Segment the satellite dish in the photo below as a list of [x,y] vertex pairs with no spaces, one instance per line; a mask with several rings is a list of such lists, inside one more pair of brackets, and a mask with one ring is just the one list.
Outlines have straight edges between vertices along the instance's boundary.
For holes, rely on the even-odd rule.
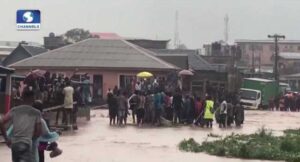
[[55,37],[55,35],[52,31],[50,34],[49,32],[49,37]]

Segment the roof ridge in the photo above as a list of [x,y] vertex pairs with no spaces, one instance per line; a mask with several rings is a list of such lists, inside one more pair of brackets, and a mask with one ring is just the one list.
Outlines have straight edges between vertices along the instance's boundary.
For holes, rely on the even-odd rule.
[[27,45],[20,44],[21,47],[26,51],[27,51],[27,52],[31,57],[34,56],[25,46]]
[[[11,53],[12,53],[18,49],[19,47],[20,49],[20,45],[19,45],[13,49],[10,53],[10,54],[5,57],[2,61],[1,63],[3,63],[1,64],[9,67],[10,66],[6,64],[7,61],[6,60],[10,58],[11,56],[12,58]],[[27,50],[27,52],[28,52],[28,51]]]
[[90,38],[83,40],[72,44],[66,45],[62,47],[52,50],[42,53],[41,54],[32,56],[33,57],[26,58],[22,60],[16,62],[8,66],[10,67],[15,65],[16,64],[29,60],[42,55],[49,54],[50,54],[59,50],[69,47],[73,46],[80,43],[84,42],[88,40],[92,39],[94,38]]
[[[140,52],[146,56],[160,63],[165,65],[166,66],[170,68],[175,68],[180,69],[180,68],[174,65],[168,63],[154,56],[155,52],[153,52],[144,48],[143,49],[147,51],[147,52],[146,52],[138,48],[142,48],[143,47],[140,47],[129,42],[123,39],[119,39],[128,45],[132,47]],[[146,53],[148,52],[152,53],[153,53],[153,55]]]

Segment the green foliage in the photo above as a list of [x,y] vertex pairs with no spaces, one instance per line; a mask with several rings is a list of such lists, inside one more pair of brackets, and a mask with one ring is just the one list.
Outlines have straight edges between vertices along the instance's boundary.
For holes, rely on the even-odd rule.
[[[223,139],[219,139],[214,141],[205,141],[201,144],[197,143],[194,139],[190,139],[182,141],[179,145],[180,150],[191,152],[205,152],[212,155],[230,157],[234,157],[248,159],[276,160],[283,160],[291,162],[300,162],[300,134],[298,134],[299,130],[288,130],[288,134],[286,131],[284,136],[273,136],[271,131],[263,128],[254,133],[255,134],[245,135],[231,134]],[[208,136],[215,137],[210,135]]]
[[89,38],[93,38],[94,36],[87,30],[82,29],[78,28],[73,28],[75,29],[72,29],[68,31],[64,34],[63,33],[64,41],[67,43],[73,43],[81,41]]
[[294,135],[300,135],[300,129],[288,129],[284,131],[285,134]]
[[202,152],[202,150],[197,151],[200,145],[192,138],[188,139],[190,140],[185,140],[185,139],[181,142],[180,142],[179,146],[180,150],[181,150],[189,152]]

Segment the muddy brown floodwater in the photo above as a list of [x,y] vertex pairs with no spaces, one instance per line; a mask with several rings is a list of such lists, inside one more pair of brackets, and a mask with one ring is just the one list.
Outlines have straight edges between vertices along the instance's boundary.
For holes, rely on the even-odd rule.
[[[62,135],[59,140],[59,145],[64,151],[62,155],[51,160],[46,152],[47,162],[197,162],[201,161],[212,162],[235,162],[250,161],[257,162],[261,160],[250,160],[226,158],[211,156],[204,153],[188,153],[179,151],[177,146],[179,142],[185,138],[193,138],[199,142],[203,141],[207,139],[207,134],[212,133],[222,135],[231,134],[232,132],[239,133],[252,133],[263,126],[270,129],[274,130],[274,133],[281,133],[282,130],[289,128],[300,128],[300,113],[284,112],[251,111],[247,111],[245,123],[242,128],[238,129],[234,128],[225,130],[221,130],[215,124],[212,130],[198,128],[194,128],[187,126],[172,128],[140,128],[130,125],[124,128],[112,127],[108,125],[107,110],[93,110],[93,117],[90,122],[86,122],[80,119],[80,126],[78,131],[74,132],[67,132]],[[9,149],[2,144],[0,146],[0,162],[10,162],[11,157]]]

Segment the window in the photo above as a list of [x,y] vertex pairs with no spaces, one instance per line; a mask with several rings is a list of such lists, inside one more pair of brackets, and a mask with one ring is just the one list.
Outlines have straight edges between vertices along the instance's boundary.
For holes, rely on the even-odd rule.
[[248,48],[250,52],[251,51],[254,50],[254,45],[253,44],[249,44]]
[[256,91],[248,90],[241,90],[240,93],[241,99],[252,100],[256,100],[257,96],[257,92]]
[[256,48],[258,51],[263,51],[263,46],[261,45],[257,45]]
[[120,88],[130,90],[134,87],[132,87],[134,82],[136,78],[134,75],[120,75],[119,82]]
[[259,44],[250,44],[249,46],[249,50],[251,51],[255,50],[253,51],[262,51],[263,50],[263,46]]
[[244,52],[246,50],[245,45],[240,45],[240,49]]
[[74,81],[78,81],[78,82],[82,81],[85,76],[85,74],[74,74],[73,77],[72,75],[70,79]]
[[257,95],[257,99],[259,99],[261,95],[259,92]]

